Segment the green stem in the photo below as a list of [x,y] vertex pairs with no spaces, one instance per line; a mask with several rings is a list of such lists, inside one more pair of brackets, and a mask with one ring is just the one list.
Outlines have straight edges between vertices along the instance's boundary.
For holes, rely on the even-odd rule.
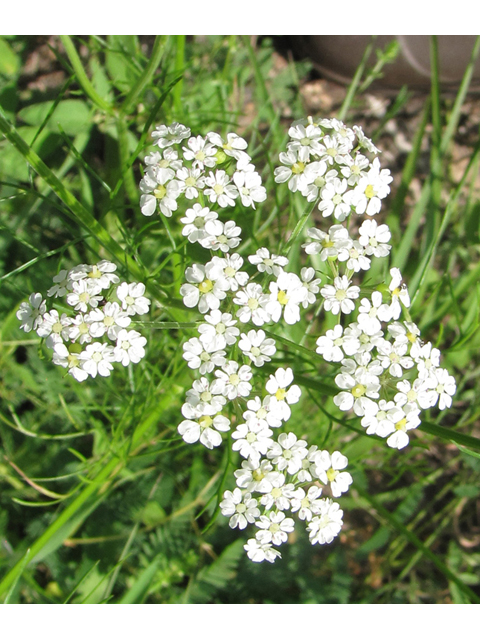
[[139,98],[147,85],[150,81],[155,73],[161,61],[164,50],[164,41],[163,36],[156,35],[150,58],[142,74],[130,91],[121,106],[120,111],[125,114],[130,113],[135,107]]
[[[176,44],[175,67],[175,74],[178,75],[183,73],[185,65],[185,45],[186,35],[175,35]],[[182,96],[183,84],[183,80],[180,80],[173,90],[173,94],[175,110],[178,115],[183,114]]]
[[69,35],[60,35],[60,38],[64,47],[70,62],[75,72],[78,81],[87,96],[100,108],[107,113],[112,114],[114,110],[112,105],[101,97],[95,90],[88,77],[84,69],[79,56]]

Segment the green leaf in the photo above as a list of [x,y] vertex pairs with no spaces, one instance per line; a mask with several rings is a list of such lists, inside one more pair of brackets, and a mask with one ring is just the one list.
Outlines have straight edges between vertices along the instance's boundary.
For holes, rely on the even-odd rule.
[[135,58],[138,54],[139,50],[139,46],[137,36],[129,35],[110,35],[107,39],[110,48],[106,53],[106,68],[114,86],[123,92],[127,92],[136,82],[140,75],[140,71],[135,63]]
[[118,604],[140,604],[144,601],[151,583],[156,573],[161,557],[160,553],[138,577],[138,578],[132,586],[122,598]]
[[[59,103],[46,125],[48,130],[58,133],[60,127],[68,135],[76,135],[86,128],[90,127],[91,117],[91,113],[89,108],[85,102],[81,100],[75,100],[69,99]],[[41,103],[28,106],[21,110],[18,115],[25,122],[31,125],[37,126],[41,126],[48,115],[53,103],[52,101],[46,101]]]
[[20,59],[7,42],[2,38],[0,38],[0,75],[4,75],[8,77],[14,76],[18,71],[21,65]]

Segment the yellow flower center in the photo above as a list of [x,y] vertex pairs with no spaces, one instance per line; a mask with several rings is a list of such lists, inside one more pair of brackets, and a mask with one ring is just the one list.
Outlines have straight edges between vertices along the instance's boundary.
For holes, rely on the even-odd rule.
[[292,173],[296,174],[297,175],[301,173],[305,170],[305,165],[303,162],[299,161],[297,162],[295,162],[292,166]]
[[281,305],[285,305],[287,304],[289,299],[285,291],[281,290],[280,290],[277,295],[277,299],[280,303]]
[[205,279],[202,283],[199,284],[199,291],[204,294],[208,293],[209,292],[213,289],[213,284],[209,279]]
[[98,269],[96,265],[94,267],[93,265],[92,271],[88,273],[88,277],[91,278],[100,278],[102,274],[102,272]]
[[159,200],[162,200],[165,196],[167,192],[166,188],[162,185],[159,185],[154,191],[153,193],[155,197]]
[[406,432],[406,426],[407,422],[406,418],[403,418],[403,419],[399,421],[395,424],[395,428],[397,431],[401,431]]
[[203,416],[203,417],[199,419],[199,424],[202,430],[203,430],[210,427],[213,423],[213,419],[209,416]]
[[287,394],[286,389],[282,388],[279,388],[275,394],[275,397],[280,401],[284,400]]
[[353,387],[351,391],[352,395],[356,398],[360,398],[361,397],[365,394],[367,390],[365,386],[361,384],[358,384]]
[[236,374],[231,374],[229,377],[229,383],[233,385],[234,386],[238,386],[239,382],[240,384],[240,379],[238,375]]
[[64,326],[60,323],[62,322],[57,322],[53,324],[52,328],[52,332],[58,334],[62,331],[63,327]]
[[329,481],[329,482],[333,482],[339,473],[339,471],[332,468],[330,468],[327,472],[326,474]]
[[368,185],[366,188],[364,194],[365,192],[366,197],[370,199],[371,198],[375,197],[377,194],[377,193],[374,189],[373,185]]

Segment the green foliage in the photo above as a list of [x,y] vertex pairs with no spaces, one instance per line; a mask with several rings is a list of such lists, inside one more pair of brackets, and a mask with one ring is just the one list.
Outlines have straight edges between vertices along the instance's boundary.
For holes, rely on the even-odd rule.
[[[436,87],[426,102],[386,218],[393,231],[394,261],[412,279],[416,295],[411,313],[426,338],[440,345],[459,387],[453,406],[443,419],[433,410],[407,452],[388,451],[382,441],[366,436],[358,420],[345,420],[329,398],[334,378],[314,352],[314,322],[274,330],[279,347],[271,367],[292,365],[303,391],[292,430],[320,446],[341,447],[349,458],[356,489],[341,501],[346,523],[342,537],[331,546],[311,546],[303,529],[286,546],[281,564],[254,564],[245,557],[246,533],[229,530],[227,519],[217,515],[222,492],[228,487],[237,458],[183,443],[177,432],[185,390],[193,378],[181,355],[181,343],[193,334],[197,316],[183,306],[178,292],[186,265],[202,251],[185,242],[175,221],[148,220],[138,211],[140,164],[153,125],[182,120],[196,134],[237,130],[247,139],[270,196],[253,214],[239,208],[234,214],[247,235],[244,247],[289,251],[292,266],[302,267],[299,250],[311,212],[271,178],[290,121],[305,115],[301,87],[309,78],[310,62],[292,60],[276,70],[273,40],[232,36],[119,36],[54,39],[46,59],[61,79],[56,87],[40,89],[26,81],[25,64],[40,43],[29,35],[0,40],[0,354],[0,598],[7,603],[338,603],[478,602],[479,553],[466,529],[479,527],[472,515],[480,492],[478,355],[480,348],[480,293],[478,289],[480,244],[478,174],[480,145],[473,145],[460,177],[450,176],[451,148],[458,135],[466,84],[455,99],[443,98]],[[36,336],[19,331],[15,311],[32,291],[46,291],[58,270],[100,259],[115,260],[122,277],[144,281],[155,304],[143,330],[148,338],[148,357],[137,366],[81,385],[51,364],[49,352]],[[386,74],[396,51],[378,52],[373,70],[363,61],[338,116],[349,120],[362,111],[361,93],[379,73]],[[389,121],[399,117],[412,96],[406,91],[398,95],[378,127],[379,145]],[[419,171],[423,169],[421,192],[412,203],[412,185]]]

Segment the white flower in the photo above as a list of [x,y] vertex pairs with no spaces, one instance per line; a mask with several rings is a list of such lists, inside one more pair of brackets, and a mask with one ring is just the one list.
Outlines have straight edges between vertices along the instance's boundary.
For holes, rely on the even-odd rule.
[[228,290],[235,292],[241,286],[245,286],[249,279],[248,273],[240,271],[240,270],[243,265],[243,259],[238,253],[222,257],[214,256],[209,264],[212,266],[210,272],[214,279],[224,282]]
[[203,189],[205,184],[205,180],[200,169],[183,167],[177,171],[176,176],[180,191],[184,193],[187,199],[191,199],[198,198],[199,190]]
[[296,474],[302,468],[302,460],[306,457],[308,452],[307,447],[307,442],[304,440],[298,440],[295,434],[291,432],[289,433],[281,433],[278,438],[278,442],[274,442],[268,451],[267,456],[277,467],[279,471],[287,470],[290,475]]
[[275,340],[267,338],[264,331],[260,329],[259,331],[252,330],[247,333],[249,334],[241,333],[241,339],[238,345],[242,352],[252,360],[256,366],[260,367],[266,362],[270,362],[271,360],[270,356],[276,352]]
[[126,329],[121,329],[118,334],[116,346],[114,349],[115,360],[124,366],[128,366],[129,362],[137,363],[145,356],[145,347],[147,340],[138,332],[134,330],[127,331]]
[[161,125],[157,126],[155,130],[151,133],[154,140],[154,144],[156,144],[162,149],[171,145],[181,143],[185,138],[189,137],[191,132],[189,128],[179,123],[174,122],[171,126]]
[[233,176],[233,180],[239,192],[242,203],[245,207],[251,207],[255,210],[255,202],[259,203],[265,201],[267,197],[266,189],[261,185],[261,177],[257,172],[251,171],[236,171]]
[[279,367],[273,376],[272,373],[266,384],[266,390],[272,397],[269,405],[272,412],[285,421],[289,419],[291,414],[290,404],[297,403],[301,395],[301,391],[298,385],[291,385],[294,378],[293,373],[291,368],[284,369]]
[[423,344],[420,338],[420,329],[412,322],[399,322],[395,321],[388,325],[388,332],[395,338],[395,344],[407,344],[410,350],[409,352],[411,357],[416,358],[419,356]]
[[75,315],[75,318],[71,318],[69,324],[67,331],[68,333],[68,339],[73,342],[77,342],[80,344],[84,344],[92,342],[93,337],[91,332],[92,328],[92,321],[91,314],[80,314]]
[[274,322],[278,322],[283,313],[284,318],[286,323],[292,325],[300,320],[300,310],[299,306],[303,303],[308,294],[299,277],[294,273],[282,271],[277,278],[277,282],[270,282],[270,295],[269,300],[265,307]]
[[350,201],[354,207],[357,214],[366,214],[370,216],[377,214],[381,208],[381,200],[389,194],[390,190],[389,184],[394,180],[387,169],[380,170],[380,163],[377,157],[375,158],[367,175],[360,180],[352,193]]
[[229,206],[233,207],[235,203],[235,198],[239,195],[236,187],[232,185],[229,177],[224,170],[217,170],[214,175],[212,171],[205,180],[205,183],[207,187],[204,192],[205,196],[209,198],[212,203],[217,202],[219,206],[223,208]]
[[257,458],[254,460],[250,459],[242,461],[242,468],[235,471],[234,474],[237,486],[244,489],[249,492],[254,492],[267,493],[271,491],[273,487],[271,481],[283,475],[278,472],[273,470],[272,464],[268,460],[264,459],[260,462]]
[[217,151],[214,145],[213,145],[205,139],[200,136],[192,137],[187,141],[188,148],[183,147],[183,155],[186,160],[193,161],[193,166],[201,170],[207,167],[211,168],[215,166],[217,161],[216,156]]
[[272,475],[269,479],[270,488],[268,490],[262,489],[263,494],[259,502],[268,510],[272,509],[275,505],[277,509],[282,511],[290,509],[291,505],[291,500],[295,494],[295,485],[292,483],[286,483],[286,479],[284,474],[278,471],[276,476]]
[[315,270],[311,267],[305,267],[301,269],[301,278],[303,286],[306,292],[305,298],[302,303],[302,307],[306,308],[310,305],[315,303],[316,299],[316,295],[319,291],[319,285],[322,280],[318,278],[314,279],[315,275]]
[[40,293],[32,293],[29,297],[29,302],[22,302],[16,314],[17,319],[21,322],[20,328],[27,332],[38,329],[42,322],[42,316],[46,311],[46,304]]
[[[88,377],[88,372],[81,367],[81,361],[79,357],[79,352],[74,351],[70,352],[63,342],[56,342],[53,348],[54,351],[53,356],[53,363],[68,369],[68,373],[74,377],[78,381],[85,381]],[[77,345],[72,345],[71,348],[73,348]]]
[[185,275],[188,282],[180,287],[180,293],[183,297],[184,304],[189,308],[193,308],[198,304],[199,313],[205,314],[211,309],[218,309],[220,305],[220,301],[226,297],[227,284],[221,280],[212,280],[212,264],[209,263],[205,266],[196,264],[186,269]]
[[204,415],[214,415],[220,412],[227,401],[226,397],[222,393],[222,385],[215,381],[211,383],[204,377],[197,380],[192,383],[192,389],[188,390],[186,396],[187,403],[193,407]]
[[172,212],[178,209],[177,199],[181,193],[180,183],[174,179],[170,179],[169,171],[174,175],[172,170],[167,170],[156,171],[149,167],[140,183],[140,188],[142,192],[140,200],[140,206],[142,214],[149,217],[155,213],[157,207],[157,203],[162,214],[166,217],[172,217]]
[[301,520],[310,521],[315,513],[319,513],[321,509],[321,502],[320,497],[322,493],[322,489],[317,486],[311,486],[308,490],[307,495],[302,488],[297,489],[295,496],[291,501],[291,511],[294,513],[298,511],[298,515]]
[[366,432],[369,436],[375,434],[381,437],[385,437],[393,432],[395,423],[403,416],[403,413],[399,413],[399,407],[392,401],[388,401],[381,399],[378,404],[373,402],[368,405],[361,421],[362,426],[367,428]]
[[366,157],[359,153],[354,156],[350,155],[343,157],[342,162],[341,173],[347,180],[349,186],[355,186],[359,181],[363,177],[367,174],[367,171],[370,166],[370,162]]
[[116,288],[116,295],[122,304],[122,308],[127,314],[131,316],[136,314],[141,315],[148,313],[151,303],[149,299],[143,295],[145,291],[145,285],[142,283],[129,283],[123,282]]
[[247,256],[250,263],[257,266],[257,270],[261,273],[266,272],[267,274],[271,274],[278,276],[283,270],[282,268],[288,264],[288,258],[271,254],[267,248],[259,248],[254,255]]
[[194,369],[198,368],[201,375],[212,372],[215,367],[224,365],[226,361],[225,357],[226,352],[222,350],[218,350],[216,343],[207,343],[204,339],[193,338],[183,344],[183,356],[190,368]]
[[364,133],[361,127],[362,126],[354,125],[353,128],[358,140],[358,144],[362,147],[366,149],[370,152],[376,154],[380,153],[380,151],[373,143]]
[[349,249],[352,243],[347,228],[342,225],[332,225],[329,230],[328,234],[315,228],[308,229],[308,234],[314,241],[303,244],[302,246],[307,254],[312,255],[320,254],[320,260],[324,261],[337,258],[343,261],[348,259],[349,255]]
[[105,259],[94,265],[89,266],[87,271],[86,276],[91,282],[102,289],[109,288],[111,284],[115,284],[119,282],[119,277],[114,273],[117,268],[115,264]]
[[232,450],[239,451],[241,456],[249,459],[259,464],[260,456],[266,454],[268,449],[273,443],[271,436],[274,434],[265,422],[264,424],[250,422],[237,425],[236,431],[232,434],[232,438],[237,441],[233,443]]
[[215,343],[216,348],[223,349],[227,345],[232,345],[236,343],[240,330],[236,327],[237,321],[233,319],[232,315],[228,313],[223,313],[219,310],[214,310],[209,314],[204,317],[206,323],[199,325],[198,330],[202,337],[203,342],[206,344],[213,342]]
[[338,171],[335,169],[329,169],[329,165],[323,161],[315,161],[310,163],[305,167],[304,174],[304,181],[300,190],[302,194],[307,200],[309,202],[316,202],[319,198],[319,197],[324,186],[338,177]]
[[417,366],[418,373],[420,378],[424,379],[428,378],[434,370],[440,366],[440,352],[437,348],[433,348],[431,343],[429,341],[419,349],[415,358],[415,362]]
[[230,430],[230,422],[225,416],[219,415],[213,417],[206,415],[198,417],[196,420],[186,419],[178,426],[178,430],[184,441],[190,444],[194,443],[198,441],[209,449],[220,446],[222,440],[221,433]]
[[414,361],[410,356],[406,355],[407,349],[407,344],[397,344],[393,345],[387,341],[384,341],[378,348],[378,359],[381,363],[384,369],[389,371],[390,375],[400,378],[403,374],[403,369],[411,369],[414,365]]
[[109,339],[116,340],[121,329],[124,329],[131,324],[131,318],[127,313],[122,311],[118,303],[114,302],[107,302],[102,308],[93,310],[89,315],[92,323],[90,333],[95,338],[101,337],[106,333]]
[[338,497],[343,493],[347,492],[353,481],[351,474],[347,472],[341,472],[348,465],[348,458],[337,451],[330,455],[329,452],[324,450],[316,453],[314,458],[316,474],[320,481],[325,484],[330,483],[332,494],[334,497]]
[[219,220],[210,220],[205,223],[204,231],[206,236],[198,241],[205,248],[214,251],[219,250],[226,253],[235,248],[240,244],[241,238],[239,237],[242,230],[234,221],[228,221],[224,223]]
[[394,397],[395,403],[402,408],[406,406],[405,411],[418,408],[427,409],[436,405],[437,396],[429,384],[430,377],[426,379],[418,378],[411,382],[407,380],[400,380],[397,384],[398,393]]
[[52,348],[58,341],[69,340],[69,331],[72,320],[64,312],[60,318],[58,311],[53,308],[51,311],[44,314],[41,321],[36,330],[38,336],[45,338],[47,347]]
[[357,337],[353,333],[343,335],[343,327],[337,324],[333,329],[326,332],[326,336],[319,337],[316,342],[317,346],[316,352],[322,355],[326,361],[340,362],[344,359],[345,355],[351,356],[358,352],[360,343]]
[[97,374],[107,378],[113,369],[113,365],[111,364],[115,359],[114,350],[113,346],[97,342],[95,342],[87,345],[85,350],[78,356],[81,363],[81,368],[88,373],[91,377],[95,378]]
[[292,518],[286,518],[285,514],[282,511],[276,512],[271,511],[268,516],[262,515],[255,523],[257,527],[261,529],[256,535],[256,539],[262,544],[266,544],[271,543],[277,546],[287,541],[289,532],[290,534],[294,529],[294,522]]
[[271,410],[271,396],[266,396],[262,401],[257,395],[255,398],[248,401],[247,404],[247,410],[242,414],[247,423],[262,424],[266,423],[269,426],[273,428],[277,428],[281,426],[282,422],[282,418],[278,416],[275,412]]
[[251,393],[252,385],[248,382],[252,377],[252,369],[247,365],[240,366],[236,361],[230,361],[223,365],[221,370],[216,370],[215,374],[224,387],[222,392],[230,401],[238,397],[246,397]]
[[232,132],[227,134],[227,141],[224,141],[218,133],[214,132],[210,132],[206,135],[209,142],[223,150],[226,155],[234,158],[237,160],[237,164],[245,165],[249,162],[250,158],[244,150],[248,145],[246,141],[235,133]]
[[319,506],[319,515],[314,516],[307,527],[311,544],[327,544],[331,543],[341,530],[343,523],[343,513],[338,504],[329,499],[321,499]]
[[357,286],[350,286],[350,282],[346,276],[334,278],[334,285],[327,285],[320,290],[321,295],[325,298],[324,306],[326,311],[331,311],[335,316],[341,312],[345,314],[351,313],[355,307],[354,299],[358,298],[361,289]]
[[54,286],[47,290],[47,294],[49,297],[53,296],[58,297],[62,297],[66,295],[67,291],[71,291],[72,286],[72,282],[70,278],[68,270],[61,270],[57,275],[53,277]]
[[[403,409],[399,409],[397,417],[399,418],[394,425],[394,432],[387,438],[387,445],[392,448],[400,449],[406,447],[409,441],[409,437],[407,431],[414,429],[420,424],[420,420],[418,416],[419,411],[413,409],[405,413]],[[405,405],[404,409],[408,408]]]
[[366,255],[373,255],[379,258],[386,257],[390,252],[391,247],[388,243],[391,237],[391,233],[387,224],[378,225],[376,221],[372,219],[366,219],[358,230],[360,235],[359,240],[360,244],[365,248]]
[[350,214],[351,208],[348,200],[345,200],[344,196],[347,192],[348,185],[346,179],[333,178],[334,180],[327,183],[321,191],[321,198],[318,207],[324,217],[327,217],[333,214],[336,219],[341,222]]
[[253,538],[248,540],[244,547],[250,560],[254,562],[261,562],[265,560],[271,563],[273,563],[277,557],[281,557],[280,552],[273,548],[270,543],[266,544],[260,542]]
[[236,296],[232,301],[241,307],[236,314],[242,323],[246,323],[251,320],[256,326],[261,326],[267,322],[269,322],[271,318],[270,314],[266,311],[265,307],[269,300],[269,296],[263,293],[261,285],[254,283],[249,283],[242,290],[238,291]]
[[184,217],[179,220],[184,224],[182,231],[182,235],[187,236],[189,241],[193,243],[201,240],[206,237],[205,228],[205,223],[210,220],[214,220],[218,218],[218,214],[207,207],[202,207],[199,203],[195,203],[192,208],[187,209]]
[[438,399],[440,411],[446,408],[450,408],[452,403],[452,397],[456,391],[456,383],[454,377],[449,374],[448,370],[439,368],[436,368],[431,374],[428,384],[431,386],[434,397],[434,403],[435,405]]
[[393,268],[389,270],[392,278],[389,287],[392,298],[390,305],[391,315],[394,320],[396,320],[400,317],[401,311],[401,302],[406,308],[410,307],[410,299],[406,285],[402,281],[402,277],[399,268]]
[[288,148],[296,152],[303,161],[308,161],[310,154],[318,154],[321,150],[319,143],[323,133],[320,128],[312,124],[305,126],[301,124],[291,126],[288,132],[293,141],[288,143]]
[[286,152],[279,153],[280,162],[285,166],[279,167],[274,170],[275,180],[278,183],[283,183],[288,181],[288,188],[293,192],[299,190],[301,191],[308,186],[308,181],[305,175],[306,163],[300,160],[296,152],[290,149]]
[[89,308],[96,308],[103,298],[100,294],[101,290],[101,287],[87,280],[80,280],[74,282],[72,286],[73,291],[67,295],[66,300],[69,305],[73,306],[75,310],[85,313],[87,312]]
[[157,170],[161,169],[162,170],[169,169],[175,171],[179,170],[182,166],[182,160],[178,158],[178,152],[171,147],[165,147],[162,153],[156,151],[149,154],[144,158],[144,162],[147,166]]
[[318,157],[331,165],[335,163],[342,164],[344,156],[348,156],[352,148],[352,141],[347,137],[334,134],[333,136],[324,136],[321,147],[323,147]]
[[230,518],[229,525],[232,529],[237,527],[241,530],[245,529],[248,523],[252,524],[260,515],[260,511],[257,507],[257,500],[252,498],[250,492],[243,495],[240,489],[236,488],[232,491],[224,491],[224,499],[219,505],[223,515]]
[[357,368],[351,373],[341,373],[336,376],[335,381],[340,388],[345,390],[333,398],[334,403],[343,411],[347,411],[353,408],[356,415],[363,416],[372,400],[379,397],[380,384],[378,377],[370,373],[366,372],[364,367],[357,367],[355,361],[351,361]]
[[389,306],[383,303],[382,293],[378,291],[373,291],[371,298],[371,303],[368,299],[364,298],[360,301],[359,314],[357,318],[358,327],[365,333],[371,337],[381,331],[382,326],[380,321],[389,321],[391,317],[391,312]]

